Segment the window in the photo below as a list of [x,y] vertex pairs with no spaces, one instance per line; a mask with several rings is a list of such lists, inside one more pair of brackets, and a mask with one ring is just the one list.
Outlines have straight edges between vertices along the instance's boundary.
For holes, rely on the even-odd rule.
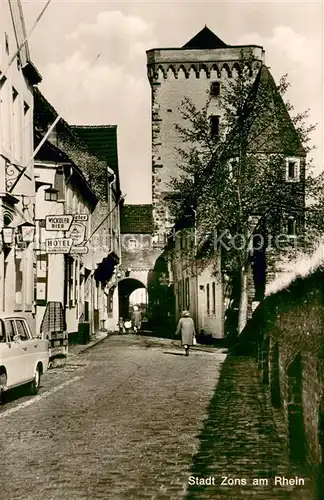
[[5,213],[3,218],[3,222],[5,227],[10,225],[13,219],[11,215],[12,214]]
[[181,290],[181,281],[179,281],[178,284],[178,310],[181,311],[182,307]]
[[114,288],[110,288],[108,292],[107,301],[107,313],[109,318],[113,317],[113,302]]
[[235,168],[236,170],[239,164],[239,158],[234,157],[236,158],[231,158],[228,163],[228,172],[229,178],[233,178],[233,177],[235,173]]
[[22,341],[30,340],[29,339],[29,338],[26,326],[24,321],[22,320],[16,320],[16,323],[17,333]]
[[12,341],[14,340],[15,332],[14,327],[13,320],[4,320],[5,330],[7,335],[8,341]]
[[190,292],[189,277],[186,277],[186,287],[185,285],[186,291],[186,302],[185,306],[187,310],[188,309],[190,304]]
[[45,201],[57,201],[58,199],[58,190],[51,188],[49,188],[44,191],[45,195]]
[[0,324],[0,343],[5,342],[6,342],[6,338],[5,333],[3,321],[1,321]]
[[211,136],[215,138],[219,136],[219,125],[220,117],[217,115],[213,115],[210,117],[211,129]]
[[58,194],[58,199],[63,200],[64,200],[65,190],[64,175],[64,171],[62,166],[58,166],[55,173],[54,188],[57,190]]
[[210,87],[210,94],[215,97],[219,96],[220,92],[220,82],[214,81],[216,82],[211,82]]
[[216,312],[216,291],[215,282],[213,282],[212,285],[212,312],[215,316]]
[[68,289],[67,297],[68,303],[68,307],[74,307],[75,305],[75,295],[76,279],[75,260],[70,257],[68,257],[67,261]]
[[23,280],[22,263],[22,259],[18,259],[16,256],[15,263],[15,295],[16,309],[21,310],[23,301]]
[[288,218],[287,225],[287,234],[290,236],[295,236],[296,234],[296,222],[295,218],[291,216],[291,217]]
[[12,87],[12,108],[13,130],[13,150],[14,158],[20,162],[21,162],[22,148],[22,113],[20,96],[19,95],[15,88]]
[[211,314],[210,313],[210,286],[208,283],[206,289],[207,306],[207,315]]
[[286,158],[286,181],[291,182],[298,182],[300,179],[300,159],[298,158]]
[[137,240],[132,238],[128,240],[128,249],[131,250],[136,250],[137,244]]

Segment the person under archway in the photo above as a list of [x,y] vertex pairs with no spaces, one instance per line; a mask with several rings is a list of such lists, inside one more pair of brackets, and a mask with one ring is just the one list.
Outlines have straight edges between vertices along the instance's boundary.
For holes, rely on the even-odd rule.
[[133,311],[131,318],[132,327],[135,333],[140,330],[141,326],[142,316],[141,317],[141,312],[139,311],[137,306],[134,306]]
[[194,338],[196,334],[194,322],[190,315],[189,311],[184,310],[180,319],[177,326],[175,334],[177,335],[181,335],[181,343],[185,350],[185,355],[189,357],[189,352],[190,346],[194,346]]

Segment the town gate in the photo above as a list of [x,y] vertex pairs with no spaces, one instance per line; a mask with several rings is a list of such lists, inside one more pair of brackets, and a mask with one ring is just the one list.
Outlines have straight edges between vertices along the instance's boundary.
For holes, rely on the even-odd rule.
[[121,231],[121,265],[118,276],[119,308],[120,314],[123,318],[129,316],[129,298],[132,292],[139,288],[146,288],[148,295],[148,318],[150,325],[157,324],[160,320],[160,315],[164,316],[168,316],[164,299],[165,291],[170,289],[167,281],[163,282],[163,271],[161,274],[161,266],[167,270],[167,263],[160,258],[163,250],[153,236],[152,205],[146,204],[144,205],[124,205],[121,210],[121,219],[120,223]]

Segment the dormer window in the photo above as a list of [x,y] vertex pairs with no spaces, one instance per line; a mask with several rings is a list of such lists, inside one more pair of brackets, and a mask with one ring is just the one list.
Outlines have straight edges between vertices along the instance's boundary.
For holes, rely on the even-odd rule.
[[218,97],[220,94],[220,82],[216,81],[215,82],[211,82],[210,87],[210,95],[214,97]]
[[286,181],[291,182],[299,182],[300,178],[300,159],[298,158],[297,158],[290,157],[286,158]]
[[46,189],[44,193],[45,193],[45,201],[50,201],[54,202],[58,200],[58,190],[53,188],[50,188]]

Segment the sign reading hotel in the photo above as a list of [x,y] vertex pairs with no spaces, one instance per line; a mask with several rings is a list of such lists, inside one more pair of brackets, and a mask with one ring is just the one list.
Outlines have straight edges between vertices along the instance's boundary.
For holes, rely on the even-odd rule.
[[73,220],[73,216],[71,215],[48,215],[45,217],[46,223],[46,230],[51,231],[67,231],[69,230]]
[[72,254],[84,254],[88,253],[88,246],[81,246],[86,237],[86,226],[84,223],[88,221],[88,214],[77,214],[73,215],[69,214],[70,215],[50,215],[46,216],[46,230],[51,231],[64,231],[66,237],[64,238],[45,239],[46,247],[46,253],[65,254],[71,253]]
[[49,253],[69,253],[73,243],[72,239],[68,238],[58,238],[54,239],[47,239],[45,240],[46,246],[46,252]]

